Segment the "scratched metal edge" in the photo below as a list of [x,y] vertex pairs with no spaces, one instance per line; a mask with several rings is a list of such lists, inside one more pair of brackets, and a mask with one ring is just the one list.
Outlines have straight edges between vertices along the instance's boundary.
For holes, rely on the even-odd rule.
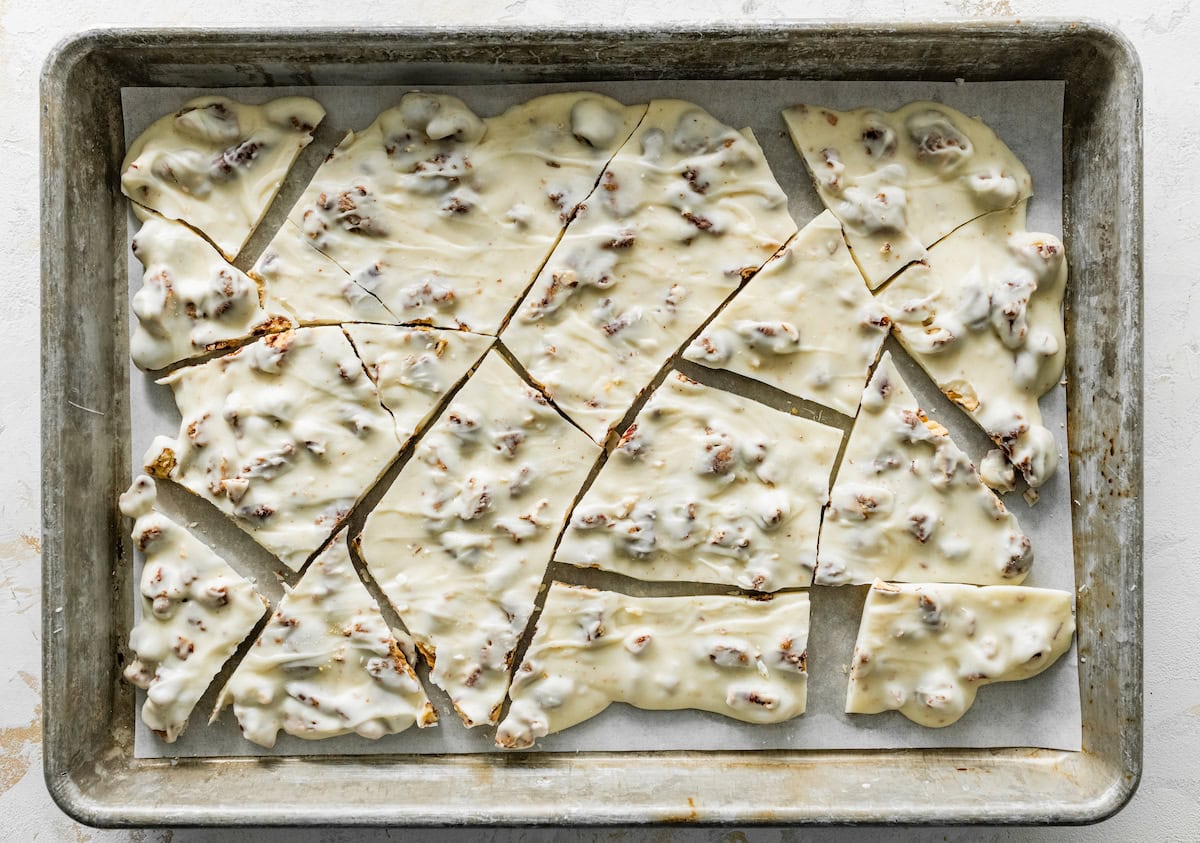
[[[1120,811],[1136,789],[1142,770],[1142,74],[1134,49],[1117,30],[1086,20],[920,22],[799,23],[759,26],[558,29],[482,28],[231,30],[93,30],[68,38],[51,52],[42,73],[42,373],[44,770],[50,794],[69,816],[94,826],[319,825],[476,825],[807,824],[1090,823]],[[1067,81],[1064,224],[1073,274],[1068,296],[1068,400],[1072,408],[1099,395],[1101,408],[1070,415],[1072,492],[1086,504],[1075,523],[1077,579],[1092,586],[1079,596],[1084,752],[1070,753],[1030,749],[970,750],[611,753],[507,756],[399,756],[145,761],[133,759],[127,724],[133,696],[120,684],[114,654],[129,557],[114,504],[129,446],[120,411],[127,396],[123,291],[88,282],[123,273],[124,222],[115,175],[120,158],[119,89],[122,84],[327,84],[350,65],[365,78],[421,85],[420,72],[449,73],[456,62],[536,78],[587,79],[586,63],[544,62],[539,48],[586,54],[586,49],[640,51],[641,73],[682,78],[866,78],[953,79],[963,68],[930,56],[956,52],[972,78],[1040,78],[1049,66]],[[859,773],[885,774],[893,789],[861,790]],[[75,400],[106,415],[83,418],[65,402]],[[1102,128],[1092,125],[1098,103],[1109,108]],[[116,444],[110,452],[88,446],[104,436]],[[1096,252],[1088,238],[1098,230],[1107,237]],[[588,784],[566,794],[560,780]],[[720,64],[697,61],[700,48]],[[771,64],[791,50],[797,61]],[[835,62],[819,67],[821,49]],[[259,61],[238,64],[250,50]],[[1099,156],[1108,167],[1084,166]]]

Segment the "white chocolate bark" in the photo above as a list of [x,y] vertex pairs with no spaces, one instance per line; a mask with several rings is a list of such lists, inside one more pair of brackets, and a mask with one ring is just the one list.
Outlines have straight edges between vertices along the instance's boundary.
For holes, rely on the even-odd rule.
[[877,579],[925,582],[956,582],[982,584],[1020,584],[1034,560],[1029,540],[1000,499],[984,485],[971,462],[940,424],[927,418],[885,352],[866,390],[835,480],[821,530],[815,583],[826,585],[865,584]]
[[402,618],[431,668],[431,679],[447,692],[466,726],[495,722],[507,688],[513,651],[528,621],[566,513],[600,452],[598,447],[566,421],[493,350],[428,431],[387,493],[369,516],[360,539],[362,555],[372,575]]
[[1064,244],[1051,235],[1026,231],[1024,203],[1010,210],[986,215],[953,233],[930,250],[926,264],[905,269],[879,296],[901,343],[951,400],[963,408],[1006,453],[1032,487],[1039,487],[1056,471],[1059,455],[1053,433],[1043,426],[1038,400],[1060,380],[1066,360],[1062,304],[1067,278]]
[[1075,626],[1071,595],[1064,591],[1016,586],[976,586],[949,584],[919,584],[899,585],[877,581],[868,593],[851,667],[846,708],[847,713],[872,714],[895,709],[911,720],[926,727],[943,727],[958,721],[973,704],[978,687],[992,683],[1028,679],[1047,669],[1069,650]]
[[753,136],[727,127],[697,106],[677,100],[655,100],[638,129],[612,160],[591,197],[581,207],[502,337],[506,345],[569,417],[600,443],[668,359],[705,320],[796,231],[783,194]]
[[245,738],[267,748],[274,746],[279,731],[309,740],[323,739],[353,732],[373,740],[414,726],[425,727],[436,724],[436,712],[373,598],[359,579],[351,561],[344,535],[338,535],[281,600],[272,618],[222,690],[213,712],[213,719],[231,703]]
[[199,366],[181,369],[157,382],[171,386],[183,421],[177,438],[157,437],[144,458],[152,474],[169,477],[214,504],[294,571],[341,525],[355,502],[377,480],[400,449],[393,418],[380,403],[377,392],[341,328],[332,326],[299,329],[269,336]]
[[131,358],[142,370],[154,370],[229,346],[252,335],[285,329],[293,324],[283,309],[265,310],[260,305],[259,285],[225,260],[210,244],[185,225],[154,215],[135,205],[135,213],[143,223],[132,242],[132,251],[145,268],[143,285],[133,297],[132,309],[139,322],[130,340]]
[[764,592],[811,584],[822,508],[828,499],[830,476],[843,432],[695,382],[673,371],[634,420],[574,511],[555,557],[560,562],[612,571],[643,580],[721,583]]
[[793,141],[804,159],[823,202],[843,223],[852,252],[873,290],[910,262],[924,259],[927,248],[963,224],[984,213],[1010,207],[1031,195],[1032,183],[1028,171],[992,130],[980,121],[942,104],[916,101],[889,113],[863,108],[843,113],[804,104],[783,111]]
[[402,444],[425,427],[441,398],[465,378],[470,370],[492,346],[494,338],[465,332],[384,325],[347,325],[344,329],[369,376],[378,389],[380,401],[395,419],[397,437]]
[[847,248],[839,222],[826,210],[801,230],[783,251],[770,260],[686,349],[683,357],[709,367],[732,371],[797,396],[820,404],[854,417],[872,364],[876,361],[889,327],[881,306],[875,302]]
[[[327,159],[288,216],[295,226],[282,229],[277,238],[304,239],[341,266],[355,284],[378,297],[398,321],[495,334],[526,289],[576,207],[593,187],[599,173],[645,112],[645,106],[626,107],[606,97],[588,93],[564,93],[535,98],[485,122],[455,97],[411,92],[363,131],[349,134]],[[268,252],[288,251],[286,246],[273,242]]]
[[281,229],[266,248],[248,274],[262,283],[268,307],[289,313],[297,322],[307,325],[355,322],[396,323],[400,321],[373,295],[354,281],[341,267],[313,246],[290,220],[285,220]]
[[223,665],[268,610],[267,601],[220,557],[183,527],[155,509],[156,491],[154,480],[142,474],[119,500],[122,512],[135,520],[132,538],[145,557],[140,586],[142,617],[130,632],[129,646],[136,657],[124,670],[124,678],[147,693],[141,712],[144,723],[165,742],[173,743],[184,730],[191,712]]
[[613,702],[624,702],[641,709],[662,710],[700,709],[754,724],[781,722],[803,714],[806,705],[809,602],[807,593],[781,594],[766,602],[738,596],[637,597],[553,583],[534,636],[511,686],[511,706],[497,733],[496,745],[511,748],[530,748],[537,738],[569,728],[602,712]]
[[189,101],[183,108],[154,122],[129,148],[122,166],[122,190],[130,199],[171,219],[182,221],[204,234],[230,261],[235,258],[261,220],[300,151],[311,142],[313,131],[325,116],[324,108],[312,98],[286,97],[256,107],[219,96],[202,96]]

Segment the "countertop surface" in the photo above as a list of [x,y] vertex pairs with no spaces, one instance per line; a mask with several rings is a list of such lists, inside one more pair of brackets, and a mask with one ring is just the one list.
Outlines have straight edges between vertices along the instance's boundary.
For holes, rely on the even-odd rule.
[[[1200,701],[1200,579],[1194,572],[1200,525],[1191,505],[1200,498],[1200,475],[1193,467],[1200,440],[1200,295],[1188,256],[1200,243],[1200,171],[1195,163],[1200,149],[1200,73],[1193,55],[1200,38],[1200,8],[1179,0],[1163,2],[1151,13],[1117,0],[901,0],[832,0],[818,9],[829,20],[895,20],[1060,17],[1086,16],[1118,27],[1139,50],[1145,74],[1145,398],[1145,764],[1140,788],[1127,808],[1098,827],[1068,829],[913,829],[902,835],[915,840],[1023,840],[1036,839],[1195,840],[1200,832]],[[40,650],[38,76],[52,45],[71,33],[95,26],[276,26],[281,22],[332,25],[502,22],[508,24],[685,22],[730,21],[776,21],[811,16],[818,6],[765,0],[724,0],[675,6],[644,0],[509,0],[453,0],[401,6],[346,0],[330,5],[281,0],[128,0],[51,0],[41,3],[0,1],[0,194],[13,200],[0,204],[4,265],[0,285],[0,459],[8,475],[0,496],[0,775],[0,840],[205,841],[241,839],[241,834],[194,830],[99,831],[77,825],[58,810],[45,790],[41,769]],[[898,830],[609,830],[572,833],[577,840],[737,841],[898,839]],[[472,832],[339,831],[262,831],[252,839],[270,841],[426,840],[542,841],[562,836],[552,830]]]

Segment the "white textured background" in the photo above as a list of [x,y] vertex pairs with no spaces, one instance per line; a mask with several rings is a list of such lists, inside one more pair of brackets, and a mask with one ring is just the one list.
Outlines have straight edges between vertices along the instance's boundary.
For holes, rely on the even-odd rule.
[[[879,20],[982,17],[1091,16],[1120,27],[1139,49],[1145,72],[1146,352],[1145,772],[1139,792],[1125,811],[1098,827],[1079,829],[923,829],[907,835],[918,840],[1023,840],[1050,837],[1077,840],[1196,840],[1200,838],[1200,587],[1195,561],[1200,529],[1194,506],[1200,495],[1196,458],[1200,435],[1200,297],[1191,263],[1199,242],[1200,136],[1200,73],[1193,56],[1200,37],[1200,9],[1180,0],[1159,3],[1153,12],[1139,11],[1146,4],[1116,0],[901,0],[828,0],[823,4],[727,0],[675,4],[654,0],[511,0],[444,0],[400,5],[374,0],[342,0],[330,5],[291,0],[106,0],[0,0],[0,251],[0,463],[4,472],[0,502],[0,841],[54,840],[105,841],[213,841],[245,836],[190,830],[96,831],[78,826],[61,814],[48,797],[42,780],[40,738],[38,256],[38,74],[48,50],[65,35],[93,26],[348,24],[439,22],[590,23],[682,21],[672,14],[685,9],[689,20],[776,20],[822,14],[830,18]],[[666,830],[654,832],[610,830],[569,835],[581,840],[740,841],[896,839],[897,832]],[[267,841],[449,840],[544,841],[564,836],[551,831],[475,833],[337,832],[265,832],[248,836]]]

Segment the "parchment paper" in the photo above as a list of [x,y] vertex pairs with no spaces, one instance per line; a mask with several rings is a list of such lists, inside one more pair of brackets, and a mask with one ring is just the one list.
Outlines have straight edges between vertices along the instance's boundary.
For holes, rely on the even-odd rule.
[[[591,721],[539,741],[535,751],[812,748],[816,749],[1023,746],[1078,750],[1081,743],[1081,717],[1075,649],[1036,679],[982,687],[975,704],[957,724],[943,729],[920,728],[897,713],[864,716],[843,714],[848,668],[867,587],[811,589],[808,713],[790,722],[771,726],[752,726],[702,712],[643,712],[618,703]],[[823,209],[786,131],[779,111],[800,102],[844,109],[867,105],[888,111],[916,98],[940,101],[980,118],[993,127],[1028,167],[1035,187],[1028,214],[1030,229],[1061,235],[1061,136],[1063,85],[1059,82],[966,83],[649,81],[593,84],[584,86],[631,104],[659,96],[693,100],[730,126],[751,126],[789,199],[791,213],[801,227]],[[242,739],[230,709],[214,725],[205,723],[217,691],[231,671],[231,663],[200,702],[184,735],[173,745],[161,743],[137,720],[136,757],[493,752],[493,728],[464,729],[438,688],[424,682],[440,715],[440,725],[371,741],[353,735],[311,743],[281,733],[276,749],[268,752]],[[150,122],[202,93],[224,93],[250,103],[296,93],[315,97],[329,110],[321,136],[338,139],[342,130],[363,128],[409,89],[397,87],[240,88],[236,90],[129,88],[122,91],[126,137],[130,143]],[[1069,480],[1065,455],[1056,474],[1040,491],[1040,502],[1032,509],[1015,493],[1005,499],[1032,540],[1036,560],[1026,584],[1075,591]],[[273,603],[281,594],[279,579],[296,579],[208,504],[160,483],[162,504],[220,549],[233,566],[255,579]],[[169,390],[131,366],[131,468],[135,474],[154,434],[176,434],[180,420]],[[946,425],[977,464],[992,444],[889,339],[897,366],[931,416]],[[457,95],[484,117],[537,95],[581,86],[543,84],[423,88]],[[1065,389],[1058,387],[1041,401],[1046,425],[1056,433],[1061,454],[1067,454]],[[129,255],[130,297],[141,285],[142,267]],[[586,571],[574,581],[593,582]],[[138,225],[130,214],[130,237]]]

